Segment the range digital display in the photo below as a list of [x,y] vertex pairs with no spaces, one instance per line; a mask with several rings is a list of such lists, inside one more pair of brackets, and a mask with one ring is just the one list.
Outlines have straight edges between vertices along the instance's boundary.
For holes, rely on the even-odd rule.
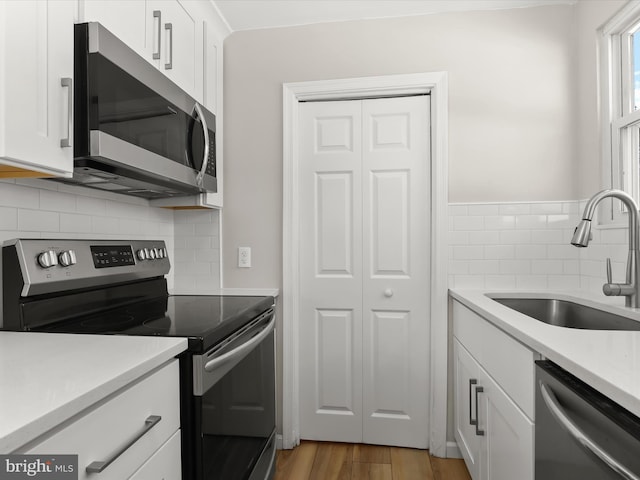
[[105,268],[131,265],[135,265],[134,255],[131,246],[91,246],[90,248],[95,268]]

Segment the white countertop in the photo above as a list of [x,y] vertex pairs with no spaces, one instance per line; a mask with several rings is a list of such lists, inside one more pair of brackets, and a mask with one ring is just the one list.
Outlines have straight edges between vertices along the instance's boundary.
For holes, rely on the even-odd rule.
[[614,313],[622,314],[640,321],[640,309],[632,309],[616,306],[598,301],[597,295],[587,295],[579,293],[496,291],[482,291],[451,289],[450,295],[518,340],[575,375],[596,389],[634,413],[640,417],[640,331],[583,330],[549,325],[519,313],[490,299],[485,294],[496,296],[519,298],[557,298],[572,301]]
[[20,332],[0,332],[0,454],[10,453],[30,441],[169,360],[187,348],[187,339],[180,338],[63,334]]

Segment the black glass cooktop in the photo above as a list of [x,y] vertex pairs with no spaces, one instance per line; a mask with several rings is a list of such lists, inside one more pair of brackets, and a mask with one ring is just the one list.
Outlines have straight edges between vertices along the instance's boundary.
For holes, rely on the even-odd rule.
[[138,302],[133,304],[40,327],[33,330],[60,333],[116,334],[179,337],[188,337],[189,350],[200,353],[210,348],[274,305],[274,297],[239,296],[169,295]]

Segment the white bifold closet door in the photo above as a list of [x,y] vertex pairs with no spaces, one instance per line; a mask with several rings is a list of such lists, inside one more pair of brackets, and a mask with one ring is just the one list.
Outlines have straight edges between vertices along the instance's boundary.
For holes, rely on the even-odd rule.
[[430,183],[430,105],[428,95],[373,99],[301,103],[299,123],[299,154],[300,296],[299,341],[300,434],[302,439],[325,440],[428,448],[429,381]]

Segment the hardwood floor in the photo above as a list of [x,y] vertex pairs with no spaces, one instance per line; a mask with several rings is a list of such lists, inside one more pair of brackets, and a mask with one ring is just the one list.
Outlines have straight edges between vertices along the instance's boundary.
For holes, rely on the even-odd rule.
[[295,449],[278,451],[277,455],[275,480],[471,480],[463,461],[458,459],[442,459],[430,456],[428,451],[404,448],[342,443],[302,441]]

